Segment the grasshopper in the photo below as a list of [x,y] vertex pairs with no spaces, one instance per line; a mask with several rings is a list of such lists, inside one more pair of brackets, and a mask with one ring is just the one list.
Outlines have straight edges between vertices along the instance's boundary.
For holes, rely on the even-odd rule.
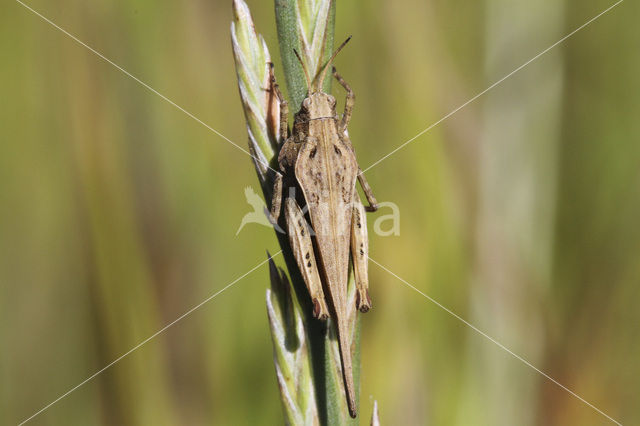
[[[368,201],[367,211],[376,211],[377,202],[358,164],[347,130],[355,100],[353,91],[333,66],[333,75],[346,92],[345,110],[341,118],[336,114],[336,99],[321,89],[327,70],[339,52],[351,38],[350,36],[333,54],[329,60],[312,79],[299,55],[295,52],[302,66],[307,81],[308,93],[295,117],[291,135],[288,124],[288,107],[271,73],[271,84],[280,103],[280,137],[283,142],[278,158],[280,172],[275,175],[271,212],[276,223],[284,206],[286,228],[293,253],[312,300],[314,317],[320,319],[332,318],[336,324],[347,403],[351,417],[356,418],[356,408],[347,313],[347,290],[350,254],[352,260],[356,283],[356,308],[365,313],[372,307],[368,291],[368,240],[364,207],[359,198],[355,180],[359,181]],[[306,204],[311,222],[311,229],[300,206]],[[285,190],[289,196],[283,201]]]

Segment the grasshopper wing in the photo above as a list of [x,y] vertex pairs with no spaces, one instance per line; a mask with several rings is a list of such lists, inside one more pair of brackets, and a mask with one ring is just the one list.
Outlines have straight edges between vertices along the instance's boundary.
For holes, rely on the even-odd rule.
[[[358,169],[355,157],[351,150],[346,149],[340,140],[334,142],[321,137],[307,139],[299,152],[295,168],[296,177],[306,200],[311,221],[316,237],[321,262],[326,275],[327,285],[333,294],[335,292],[346,299],[352,215],[352,203]],[[341,311],[341,303],[337,303],[336,296],[332,294],[336,310]],[[335,126],[334,122],[325,122],[322,124]]]
[[295,175],[307,201],[309,213],[316,237],[319,255],[327,289],[335,311],[345,387],[351,417],[356,417],[355,390],[352,373],[351,352],[347,316],[347,291],[351,228],[353,211],[351,205],[355,189],[358,167],[354,154],[342,141],[338,136],[335,121],[318,120],[310,128],[310,134],[299,151],[295,168]]

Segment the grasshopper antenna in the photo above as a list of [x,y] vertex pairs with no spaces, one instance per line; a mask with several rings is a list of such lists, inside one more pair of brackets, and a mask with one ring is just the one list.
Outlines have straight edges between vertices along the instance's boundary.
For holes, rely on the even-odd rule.
[[349,36],[334,52],[322,69],[319,79],[314,79],[314,83],[317,83],[319,87],[320,86],[321,86],[325,78],[327,70],[339,52],[344,48],[347,43],[351,40],[352,36]]
[[311,92],[312,82],[305,64],[296,49],[293,49],[295,55],[300,63],[304,73],[307,83],[309,95]]

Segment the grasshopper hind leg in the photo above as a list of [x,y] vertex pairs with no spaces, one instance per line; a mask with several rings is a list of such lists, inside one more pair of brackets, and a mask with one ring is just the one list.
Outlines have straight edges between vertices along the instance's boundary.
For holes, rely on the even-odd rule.
[[354,196],[351,238],[351,251],[356,284],[356,305],[357,309],[364,313],[370,310],[372,305],[368,290],[369,285],[368,278],[368,254],[369,250],[365,210],[356,192]]
[[314,317],[320,319],[327,319],[329,314],[314,252],[309,228],[302,212],[295,199],[289,196],[285,201],[285,215],[290,243],[295,258],[312,300]]

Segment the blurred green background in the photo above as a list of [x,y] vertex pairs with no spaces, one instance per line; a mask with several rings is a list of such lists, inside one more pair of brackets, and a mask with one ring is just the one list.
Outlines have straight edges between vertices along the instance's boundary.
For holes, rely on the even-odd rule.
[[[640,68],[640,5],[627,1],[367,173],[379,200],[396,202],[401,211],[401,235],[393,237],[370,236],[372,257],[620,422],[639,425],[640,355]],[[252,163],[247,156],[14,1],[6,1],[0,8],[0,424],[17,424],[266,258],[264,250],[278,251],[271,229],[249,224],[235,237],[242,216],[251,210],[242,192],[247,185],[259,188]],[[336,39],[355,36],[336,64],[358,96],[350,132],[363,169],[612,4],[607,0],[361,1],[338,1]],[[361,423],[365,425],[374,399],[378,399],[383,425],[611,425],[607,419],[376,266],[369,265],[374,309],[363,317]],[[282,420],[264,300],[269,273],[264,266],[34,419],[32,425],[280,424]],[[243,147],[247,138],[230,46],[231,1],[32,1],[28,4]],[[282,81],[272,1],[249,1],[259,32],[264,33]]]

